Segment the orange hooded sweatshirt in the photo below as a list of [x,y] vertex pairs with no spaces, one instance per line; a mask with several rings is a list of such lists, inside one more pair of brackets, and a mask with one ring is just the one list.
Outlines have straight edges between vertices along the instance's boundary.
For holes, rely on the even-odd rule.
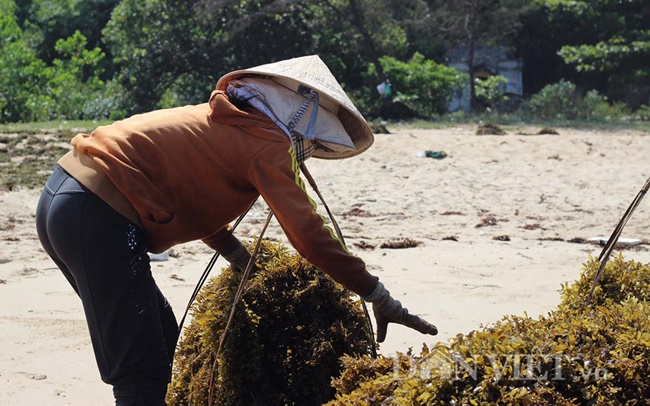
[[279,128],[263,114],[253,109],[242,110],[232,104],[222,91],[214,91],[208,103],[161,110],[134,116],[97,129],[90,134],[79,134],[72,139],[73,150],[58,161],[60,166],[115,209],[140,226],[149,237],[149,251],[161,252],[176,244],[200,239],[219,252],[228,252],[234,241],[227,225],[246,211],[260,194],[267,202],[294,248],[315,266],[349,289],[362,296],[370,295],[379,280],[368,272],[363,261],[349,253],[316,212],[316,206],[305,190],[292,147]]

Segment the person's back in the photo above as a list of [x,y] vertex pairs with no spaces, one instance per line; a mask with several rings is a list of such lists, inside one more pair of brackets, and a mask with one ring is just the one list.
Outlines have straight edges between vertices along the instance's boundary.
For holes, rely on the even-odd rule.
[[[65,156],[58,164],[103,198],[110,199],[92,186],[104,173],[127,199],[140,217],[139,222],[151,237],[149,249],[153,252],[161,252],[175,244],[207,237],[246,210],[259,194],[243,175],[250,160],[261,151],[271,146],[286,151],[289,147],[288,142],[278,135],[274,125],[260,114],[233,109],[223,103],[212,110],[209,104],[204,104],[167,109],[136,115],[110,125],[98,128],[90,134],[79,134],[71,141],[75,150]],[[78,155],[87,155],[104,171],[86,176]]]

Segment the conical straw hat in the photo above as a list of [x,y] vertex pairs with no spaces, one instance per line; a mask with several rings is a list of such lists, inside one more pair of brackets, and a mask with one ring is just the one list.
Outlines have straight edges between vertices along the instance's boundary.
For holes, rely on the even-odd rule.
[[312,157],[326,159],[341,159],[355,156],[365,151],[372,145],[374,138],[373,132],[362,115],[354,105],[323,61],[316,55],[310,55],[281,61],[241,70],[231,72],[220,78],[217,84],[217,89],[225,91],[230,81],[244,76],[257,75],[269,77],[290,88],[295,91],[300,84],[304,85],[319,93],[321,105],[336,114],[356,149],[343,149],[334,151],[317,149]]

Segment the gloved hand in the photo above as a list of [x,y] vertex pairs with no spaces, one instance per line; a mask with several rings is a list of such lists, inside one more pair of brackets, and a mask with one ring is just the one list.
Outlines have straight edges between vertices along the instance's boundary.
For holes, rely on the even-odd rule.
[[243,244],[238,240],[238,244],[236,248],[232,251],[228,253],[221,253],[222,257],[228,261],[231,265],[234,271],[244,272],[251,258],[251,255]]
[[363,298],[366,302],[371,302],[373,306],[373,312],[376,320],[377,328],[377,342],[382,343],[386,336],[388,323],[392,322],[404,325],[425,334],[435,335],[439,332],[435,326],[415,315],[409,314],[408,309],[402,307],[401,303],[390,296],[390,293],[380,281],[370,295]]

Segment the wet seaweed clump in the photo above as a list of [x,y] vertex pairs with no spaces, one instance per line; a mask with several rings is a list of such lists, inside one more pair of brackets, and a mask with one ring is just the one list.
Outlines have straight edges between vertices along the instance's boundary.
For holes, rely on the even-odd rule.
[[412,248],[417,247],[423,244],[421,241],[414,240],[410,238],[405,238],[403,239],[394,240],[385,242],[380,245],[380,248],[385,249],[393,249]]
[[556,130],[552,128],[548,127],[544,127],[537,132],[538,135],[559,135],[559,132]]
[[390,134],[389,130],[387,128],[384,124],[377,124],[371,123],[370,125],[371,129],[374,134]]
[[505,135],[506,133],[505,131],[498,126],[492,123],[489,122],[479,126],[476,132],[476,135]]
[[321,405],[334,397],[331,379],[338,376],[342,367],[340,359],[344,355],[359,357],[371,354],[373,344],[366,328],[366,320],[360,304],[350,292],[334,282],[284,245],[264,240],[256,259],[256,269],[249,279],[230,326],[222,350],[217,358],[217,351],[241,277],[228,267],[223,269],[220,275],[209,280],[198,296],[191,310],[192,320],[185,330],[176,352],[172,381],[166,401],[171,406],[189,405],[204,406],[221,405]]
[[536,319],[526,316],[507,316],[493,324],[467,334],[460,334],[447,344],[438,343],[431,349],[425,345],[418,356],[409,351],[390,358],[344,357],[345,369],[333,383],[337,390],[336,399],[326,404],[330,406],[378,404],[411,405],[647,405],[650,396],[650,265],[625,260],[620,256],[608,263],[601,281],[589,303],[592,283],[600,262],[591,258],[586,264],[579,280],[562,288],[562,300],[557,309]]

